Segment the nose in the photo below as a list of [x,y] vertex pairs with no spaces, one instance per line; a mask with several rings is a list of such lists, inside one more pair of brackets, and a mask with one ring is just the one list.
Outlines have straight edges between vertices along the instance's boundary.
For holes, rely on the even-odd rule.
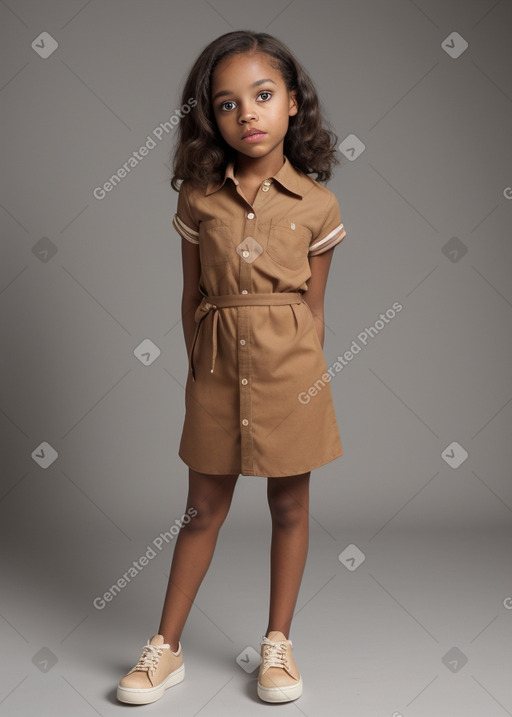
[[240,104],[239,118],[239,122],[248,122],[252,121],[257,120],[257,114],[253,108],[241,105]]

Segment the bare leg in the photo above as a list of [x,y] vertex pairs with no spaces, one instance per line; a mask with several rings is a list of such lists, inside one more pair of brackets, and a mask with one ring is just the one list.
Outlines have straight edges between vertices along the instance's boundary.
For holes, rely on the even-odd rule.
[[289,632],[308,552],[309,540],[309,487],[310,471],[301,475],[285,477],[268,477],[267,496],[272,520],[270,605],[268,628],[266,634],[273,630],[280,630],[289,640]]
[[179,532],[173,555],[169,580],[158,632],[162,635],[173,651],[178,650],[178,642],[194,600],[204,577],[210,565],[214,552],[220,528],[229,511],[238,475],[211,475],[199,473],[189,468],[189,488],[186,509],[195,508],[198,512]]

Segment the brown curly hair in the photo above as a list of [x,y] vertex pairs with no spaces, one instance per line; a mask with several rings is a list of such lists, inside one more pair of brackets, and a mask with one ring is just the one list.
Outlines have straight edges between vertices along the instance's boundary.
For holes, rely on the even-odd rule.
[[[335,153],[338,139],[326,121],[318,95],[310,78],[286,46],[276,38],[266,33],[257,33],[246,29],[225,33],[208,44],[197,58],[186,80],[182,94],[182,106],[189,105],[189,111],[180,118],[177,130],[177,144],[172,163],[173,175],[170,182],[173,189],[179,191],[178,181],[188,179],[204,188],[210,182],[217,182],[223,179],[226,166],[235,156],[235,152],[224,140],[218,129],[211,100],[211,78],[216,65],[224,58],[230,55],[257,52],[266,54],[272,66],[280,72],[288,90],[296,90],[298,113],[290,117],[288,130],[284,140],[283,152],[294,167],[305,174],[316,173],[316,181],[324,182],[330,179],[332,167],[340,161]],[[190,111],[190,104],[193,99],[198,103]]]

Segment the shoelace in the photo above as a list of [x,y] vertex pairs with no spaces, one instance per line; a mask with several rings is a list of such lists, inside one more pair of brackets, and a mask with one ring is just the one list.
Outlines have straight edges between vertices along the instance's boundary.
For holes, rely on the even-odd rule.
[[284,641],[273,642],[263,635],[262,643],[265,645],[263,657],[264,663],[264,668],[271,667],[279,667],[281,668],[288,667],[288,656],[287,651],[288,643]]
[[154,672],[158,665],[158,661],[162,655],[163,650],[163,646],[157,646],[148,644],[143,647],[142,654],[136,666],[130,671],[141,670],[146,670]]

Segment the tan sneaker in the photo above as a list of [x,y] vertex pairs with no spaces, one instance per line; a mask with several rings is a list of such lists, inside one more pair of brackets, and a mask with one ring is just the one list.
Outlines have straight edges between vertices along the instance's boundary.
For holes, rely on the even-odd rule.
[[270,631],[268,637],[264,635],[261,644],[261,654],[262,660],[260,664],[257,687],[257,694],[263,700],[269,702],[283,702],[295,700],[301,696],[303,687],[302,678],[294,658],[291,640],[287,640],[281,631]]
[[144,647],[138,662],[120,681],[117,688],[117,697],[120,702],[135,704],[145,704],[153,702],[162,697],[166,689],[177,684],[184,679],[185,672],[181,642],[179,642],[177,653],[172,651],[169,644],[164,644],[164,637],[157,633],[147,643]]

